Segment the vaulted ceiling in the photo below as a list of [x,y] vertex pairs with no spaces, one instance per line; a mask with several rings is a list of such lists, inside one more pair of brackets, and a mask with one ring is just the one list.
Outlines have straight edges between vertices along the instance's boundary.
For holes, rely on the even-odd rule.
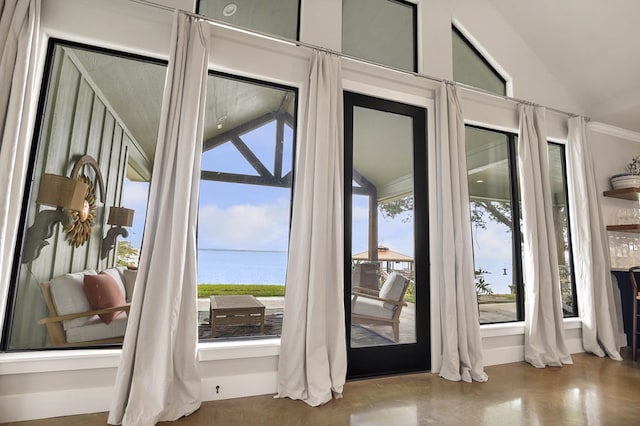
[[597,121],[640,132],[640,49],[638,45],[640,38],[640,0],[489,0],[551,72],[583,106],[587,116]]

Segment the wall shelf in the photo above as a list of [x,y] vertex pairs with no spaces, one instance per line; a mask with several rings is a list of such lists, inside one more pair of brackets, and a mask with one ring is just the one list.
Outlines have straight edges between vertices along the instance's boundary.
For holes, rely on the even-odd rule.
[[608,231],[624,232],[639,233],[640,233],[640,224],[627,224],[623,225],[608,225],[607,228]]
[[608,190],[603,193],[604,196],[617,198],[629,200],[634,201],[640,201],[640,188],[620,188],[622,189]]
[[[633,201],[640,201],[640,188],[619,188],[621,189],[608,190],[603,193],[604,196],[618,198]],[[640,224],[626,224],[622,225],[608,225],[606,229],[609,231],[623,232],[636,233],[640,233]]]

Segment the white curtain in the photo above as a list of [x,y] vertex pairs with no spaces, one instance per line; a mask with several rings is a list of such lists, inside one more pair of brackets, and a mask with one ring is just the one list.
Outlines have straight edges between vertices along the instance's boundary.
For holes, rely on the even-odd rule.
[[122,355],[116,381],[116,392],[108,420],[109,424],[152,425],[160,421],[174,420],[197,410],[201,403],[201,386],[197,355],[196,227],[203,134],[203,116],[206,87],[209,36],[207,24],[183,13],[176,12],[170,57],[162,108],[161,120],[152,176],[142,253]]
[[301,400],[314,407],[332,400],[332,393],[340,397],[346,377],[346,345],[345,341],[343,228],[343,110],[340,61],[338,57],[321,52],[314,51],[311,63],[307,101],[303,124],[304,133],[300,141],[295,170],[292,220],[287,271],[284,315],[278,369],[278,396]]
[[607,355],[613,359],[620,360],[617,325],[616,306],[611,280],[606,231],[598,202],[600,195],[597,187],[593,162],[589,145],[587,125],[583,117],[574,117],[569,119],[569,130],[567,152],[569,197],[572,231],[571,233],[579,314],[582,321],[582,337],[584,349],[599,356]]
[[548,366],[560,366],[573,363],[564,341],[564,330],[559,278],[559,272],[553,218],[545,118],[545,108],[519,104],[520,117],[518,145],[518,168],[522,199],[523,270],[525,291],[525,326],[524,349],[525,360],[537,368]]
[[484,371],[478,309],[474,280],[474,269],[466,159],[464,118],[457,88],[453,85],[442,83],[440,90],[437,110],[438,118],[436,153],[436,161],[437,233],[435,237],[436,245],[432,253],[437,274],[440,298],[440,337],[442,348],[441,365],[432,365],[432,371],[449,380],[472,382],[472,380],[483,382],[489,378]]
[[[0,181],[2,185],[0,192],[0,319],[4,318],[9,284],[22,203],[24,187],[31,145],[32,130],[34,121],[30,102],[35,92],[35,72],[37,57],[37,45],[40,23],[40,0],[0,0]],[[0,335],[3,324],[0,320]]]

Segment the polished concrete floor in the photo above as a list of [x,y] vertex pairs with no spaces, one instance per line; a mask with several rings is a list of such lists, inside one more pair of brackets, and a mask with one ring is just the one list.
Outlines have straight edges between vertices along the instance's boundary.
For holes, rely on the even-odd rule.
[[[487,367],[489,382],[472,384],[447,381],[429,373],[424,373],[347,382],[344,392],[344,397],[317,408],[308,407],[302,402],[263,396],[204,403],[200,409],[189,417],[170,424],[178,426],[220,425],[228,426],[245,425],[445,425],[640,425],[640,363],[631,363],[628,352],[624,352],[625,361],[619,362],[586,354],[573,355],[574,364],[559,368],[536,369],[525,363],[517,363]],[[95,414],[17,423],[24,426],[33,425],[53,426],[66,425],[105,425],[107,413]]]

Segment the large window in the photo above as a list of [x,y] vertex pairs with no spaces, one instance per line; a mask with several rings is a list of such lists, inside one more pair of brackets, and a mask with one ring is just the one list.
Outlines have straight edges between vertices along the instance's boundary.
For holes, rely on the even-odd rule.
[[[126,326],[126,310],[131,300],[143,233],[148,190],[155,153],[166,68],[164,64],[144,58],[53,40],[49,44],[46,69],[30,164],[30,178],[25,189],[25,209],[22,213],[23,232],[19,237],[8,315],[10,322],[5,328],[3,349],[35,349],[47,347],[94,346],[121,342]],[[122,310],[103,312],[120,306]]]
[[506,81],[498,72],[482,55],[464,35],[456,28],[452,27],[453,76],[455,81],[459,82],[494,93],[501,95],[506,95]]
[[198,224],[198,259],[199,333],[200,339],[243,338],[250,336],[279,336],[281,331],[289,232],[295,126],[296,91],[289,88],[213,73],[208,79]]
[[298,40],[299,24],[299,0],[198,0],[198,13],[202,15],[260,32],[283,37],[294,40]]
[[343,0],[342,51],[346,54],[351,55],[374,62],[410,71],[417,72],[417,6],[410,2],[398,0]]
[[567,189],[566,168],[565,145],[549,143],[548,147],[550,179],[552,196],[553,216],[557,250],[557,256],[559,268],[562,303],[564,317],[578,316],[576,296],[570,233]]
[[515,135],[468,126],[466,130],[466,147],[474,256],[475,280],[480,312],[480,323],[490,323],[523,320],[522,303],[523,297],[520,250],[521,245],[515,152]]
[[[517,135],[469,126],[466,129],[466,148],[474,256],[475,280],[481,324],[524,320],[524,291],[522,273],[521,205],[519,201],[519,186],[517,182],[516,155]],[[565,316],[577,316],[569,231],[564,146],[558,144],[548,143],[550,177],[553,206],[553,213],[563,310]]]

